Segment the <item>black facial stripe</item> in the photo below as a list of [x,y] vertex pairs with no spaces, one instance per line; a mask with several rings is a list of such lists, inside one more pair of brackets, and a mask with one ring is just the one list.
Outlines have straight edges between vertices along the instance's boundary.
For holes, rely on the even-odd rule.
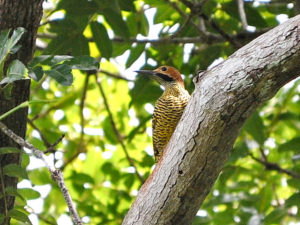
[[175,80],[167,75],[160,73],[156,73],[155,75],[159,77],[165,81],[169,81],[170,82]]

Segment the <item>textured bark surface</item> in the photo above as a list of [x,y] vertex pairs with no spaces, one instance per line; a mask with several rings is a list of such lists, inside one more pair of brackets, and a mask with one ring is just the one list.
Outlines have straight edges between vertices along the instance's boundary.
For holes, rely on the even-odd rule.
[[22,27],[26,29],[27,32],[23,35],[19,43],[23,47],[14,55],[10,58],[17,58],[25,64],[27,64],[32,58],[34,52],[37,30],[43,13],[42,6],[43,0],[0,0],[0,31],[7,29],[14,29],[18,27]]
[[143,224],[174,224],[178,225],[185,224],[191,224],[194,217],[202,203],[211,189],[226,161],[229,155],[240,129],[244,123],[258,106],[274,96],[280,87],[300,75],[300,15],[289,20],[283,24],[262,35],[237,51],[225,61],[196,78],[196,87],[191,99],[165,151],[162,159],[156,166],[153,172],[141,188],[135,201],[124,220],[122,225]]
[[[26,32],[18,43],[22,46],[17,53],[9,57],[6,65],[8,65],[10,61],[17,58],[26,65],[32,58],[34,51],[37,30],[39,25],[42,14],[42,4],[43,0],[0,0],[0,31],[7,29],[14,29],[18,27],[25,27]],[[30,80],[21,80],[13,83],[12,94],[9,99],[5,98],[2,91],[0,94],[0,115],[21,103],[29,99]],[[27,108],[19,111],[11,115],[3,121],[6,125],[18,135],[25,138],[27,118]],[[2,169],[5,165],[13,163],[20,163],[20,155],[16,154],[10,154],[6,155],[2,155],[0,159],[0,169]],[[6,215],[4,213],[13,208],[14,204],[14,196],[6,196],[6,204],[4,204],[4,199],[0,199],[0,214]],[[19,147],[5,135],[0,132],[0,147],[10,146]],[[17,183],[17,179],[12,177],[4,176],[4,187],[13,186],[11,187],[16,187]],[[8,224],[10,220],[6,220],[3,224]]]
[[[4,113],[18,105],[23,102],[29,99],[30,80],[22,80],[15,82],[11,91],[12,95],[8,100],[4,94],[0,94],[0,115]],[[25,137],[26,132],[27,114],[28,108],[24,108],[19,110],[6,118],[2,122],[8,126],[9,128],[20,136]],[[20,154],[7,154],[5,155],[0,155],[0,168],[1,170],[4,166],[12,163],[19,164],[21,160]],[[14,196],[7,196],[6,201],[6,206],[4,203],[4,199],[0,199],[0,213],[4,215],[5,208],[10,209],[14,206]],[[0,147],[10,146],[20,148],[16,143],[0,131]],[[17,183],[17,178],[14,177],[4,176],[4,187],[13,186],[11,187],[16,187]]]

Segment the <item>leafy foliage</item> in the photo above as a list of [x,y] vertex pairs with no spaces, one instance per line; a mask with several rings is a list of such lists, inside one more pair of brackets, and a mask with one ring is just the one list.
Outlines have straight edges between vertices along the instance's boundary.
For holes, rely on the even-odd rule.
[[[216,0],[206,1],[201,10],[209,19],[199,18],[195,14],[188,20],[191,10],[180,1],[134,0],[60,0],[50,9],[46,9],[39,30],[39,41],[44,44],[35,52],[35,57],[28,66],[28,75],[35,80],[32,84],[31,101],[44,99],[52,101],[30,105],[29,118],[35,126],[29,124],[27,136],[29,142],[39,149],[46,150],[64,133],[66,137],[56,147],[55,153],[49,153],[49,157],[53,157],[56,166],[63,169],[66,183],[82,217],[89,224],[120,224],[133,201],[141,184],[136,171],[146,180],[152,170],[153,163],[151,137],[151,112],[153,104],[162,92],[158,85],[146,78],[137,76],[132,83],[133,71],[140,68],[149,69],[166,64],[177,67],[184,76],[187,89],[192,93],[193,87],[192,78],[196,71],[205,69],[218,59],[225,59],[238,48],[231,41],[244,45],[260,34],[262,30],[266,30],[278,24],[278,15],[284,14],[290,17],[295,15],[296,9],[292,7],[293,1],[272,1],[258,4],[251,1],[244,1],[248,24],[256,28],[254,32],[244,31],[242,25],[236,1],[226,0]],[[300,174],[299,132],[300,110],[299,80],[290,83],[278,92],[276,96],[264,105],[247,121],[236,142],[231,155],[212,191],[196,216],[193,224],[291,224],[300,220],[299,195],[300,180],[297,178],[267,166],[266,162],[273,163],[295,174]],[[34,158],[23,155],[23,168],[27,167],[27,172],[33,188],[6,191],[17,197],[17,208],[10,213],[15,220],[28,222],[23,215],[27,213],[22,209],[29,199],[42,198],[44,203],[43,212],[37,212],[41,224],[46,224],[48,220],[55,224],[60,216],[66,212],[66,206],[62,195],[44,167],[34,167]],[[12,54],[16,51],[15,44],[22,32],[17,33],[9,39],[7,32],[0,35],[0,43],[6,48],[0,47],[1,64],[8,53]],[[16,60],[11,66],[9,74],[2,83],[23,77],[24,68]],[[10,176],[12,172],[27,181],[22,169],[12,166],[4,171]],[[50,187],[50,192],[39,194],[35,191],[35,187],[45,186]],[[231,39],[226,38],[212,25],[211,20]],[[190,43],[184,42],[185,38],[199,38],[203,38]],[[95,75],[90,71],[98,70],[98,61],[101,57],[99,74]],[[202,24],[206,28],[204,32],[197,29]],[[134,166],[129,162],[128,157],[132,159]],[[105,94],[105,99],[101,91],[101,86]],[[62,13],[62,17],[53,17]],[[6,148],[6,152],[14,151]]]

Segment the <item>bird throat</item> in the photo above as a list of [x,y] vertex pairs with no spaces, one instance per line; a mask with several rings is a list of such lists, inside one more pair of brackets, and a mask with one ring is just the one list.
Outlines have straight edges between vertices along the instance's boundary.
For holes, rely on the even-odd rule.
[[168,84],[170,85],[165,85],[165,89],[163,95],[163,96],[166,95],[172,95],[176,97],[180,96],[181,95],[186,92],[186,91],[183,85],[179,83],[175,82],[177,83]]

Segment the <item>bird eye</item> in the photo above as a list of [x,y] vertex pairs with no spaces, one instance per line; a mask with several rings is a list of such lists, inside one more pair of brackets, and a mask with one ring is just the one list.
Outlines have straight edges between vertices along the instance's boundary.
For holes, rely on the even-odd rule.
[[167,71],[167,67],[162,67],[161,70],[163,71]]

